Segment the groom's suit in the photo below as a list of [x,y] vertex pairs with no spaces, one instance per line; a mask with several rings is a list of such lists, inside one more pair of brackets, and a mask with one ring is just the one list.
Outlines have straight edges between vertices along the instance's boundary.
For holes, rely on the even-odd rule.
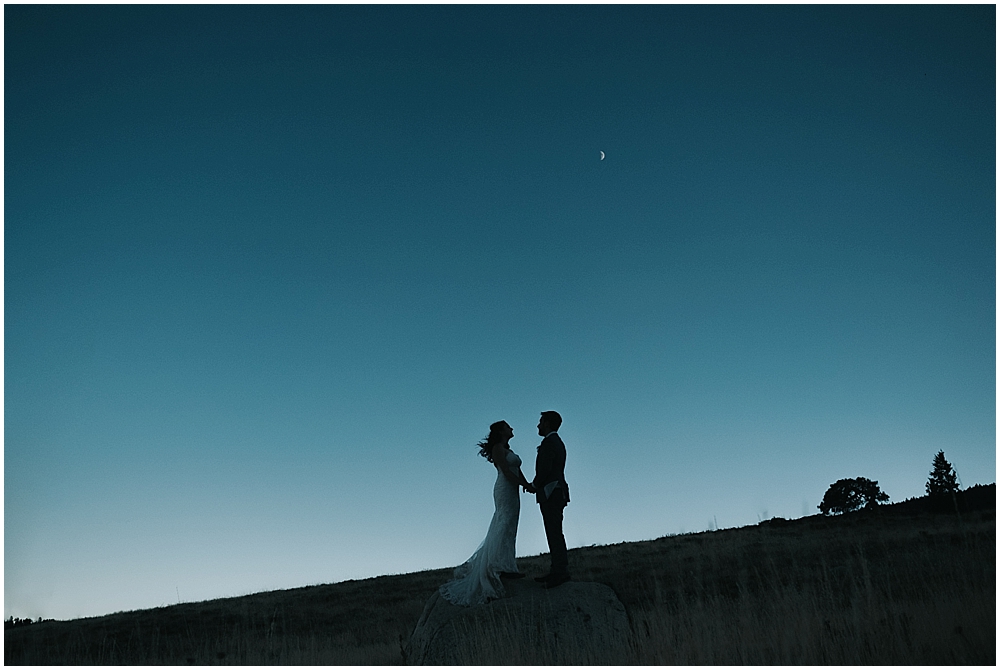
[[569,489],[564,476],[566,450],[563,442],[555,431],[545,436],[538,448],[535,469],[536,473],[532,485],[536,490],[536,500],[539,505],[550,551],[551,565],[551,576],[568,576],[568,560],[565,539],[562,531],[563,511],[569,500]]

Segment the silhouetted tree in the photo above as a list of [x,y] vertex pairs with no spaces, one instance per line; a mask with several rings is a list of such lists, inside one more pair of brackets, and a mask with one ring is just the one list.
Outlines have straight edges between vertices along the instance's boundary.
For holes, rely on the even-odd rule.
[[926,484],[926,491],[929,496],[937,496],[957,493],[960,490],[957,482],[957,475],[952,466],[946,459],[943,451],[939,451],[933,459],[932,468],[929,479]]
[[925,486],[931,510],[938,512],[953,511],[959,513],[957,494],[959,490],[957,475],[952,466],[946,459],[943,451],[939,451],[934,457],[930,476]]
[[831,485],[825,494],[823,500],[818,507],[823,514],[828,515],[855,511],[864,508],[871,509],[877,506],[879,502],[889,501],[889,496],[880,490],[877,482],[862,477],[854,479],[841,479]]

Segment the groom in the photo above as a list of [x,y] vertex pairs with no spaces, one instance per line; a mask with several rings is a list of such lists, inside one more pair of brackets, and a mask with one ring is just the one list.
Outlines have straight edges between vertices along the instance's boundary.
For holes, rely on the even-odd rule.
[[566,457],[566,448],[557,432],[562,422],[561,416],[555,411],[542,412],[538,427],[538,433],[543,439],[537,451],[536,474],[532,483],[540,509],[550,551],[551,569],[549,574],[535,579],[543,583],[546,588],[552,588],[569,581],[567,549],[562,529],[563,511],[569,500],[569,489],[564,477],[564,469]]

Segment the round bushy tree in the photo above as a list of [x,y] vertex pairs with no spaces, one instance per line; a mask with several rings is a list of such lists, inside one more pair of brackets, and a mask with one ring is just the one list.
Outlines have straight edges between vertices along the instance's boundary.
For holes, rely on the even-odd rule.
[[889,496],[880,490],[877,482],[862,477],[853,479],[841,479],[831,485],[825,494],[823,500],[818,507],[824,515],[839,514],[855,511],[864,508],[870,509],[875,507],[881,502],[889,501]]
[[952,466],[946,459],[943,451],[939,451],[933,459],[932,468],[929,479],[926,484],[926,491],[929,496],[937,496],[957,493],[959,489],[957,481],[957,475]]

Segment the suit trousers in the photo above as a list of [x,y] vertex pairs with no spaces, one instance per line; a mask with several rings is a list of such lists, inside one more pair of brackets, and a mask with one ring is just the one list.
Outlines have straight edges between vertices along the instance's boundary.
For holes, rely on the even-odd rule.
[[543,501],[539,505],[543,519],[543,523],[550,552],[551,567],[550,574],[555,575],[568,575],[568,561],[567,548],[562,528],[563,518],[563,512],[566,504],[561,498],[549,501]]

